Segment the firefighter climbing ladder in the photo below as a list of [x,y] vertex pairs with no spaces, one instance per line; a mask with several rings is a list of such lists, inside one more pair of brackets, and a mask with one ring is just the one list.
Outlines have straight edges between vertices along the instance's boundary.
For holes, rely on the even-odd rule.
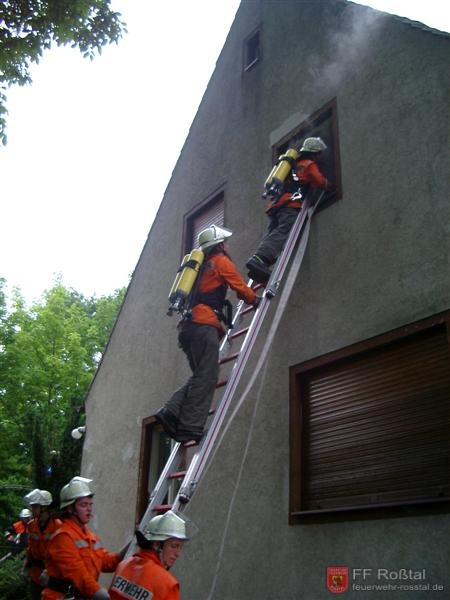
[[[212,414],[207,432],[198,445],[191,443],[175,443],[163,470],[150,496],[148,506],[139,527],[142,532],[151,517],[170,508],[181,513],[192,497],[199,483],[244,370],[272,298],[276,295],[296,244],[298,240],[302,240],[306,248],[308,229],[305,225],[310,222],[314,212],[325,192],[322,192],[315,203],[306,198],[287,240],[285,247],[275,265],[256,312],[253,307],[245,305],[243,301],[239,301],[233,321],[233,326],[228,332],[221,345],[219,361],[221,365],[234,361],[234,365],[227,380],[218,381],[216,388],[224,388],[223,394]],[[172,504],[166,502],[173,482],[183,480]],[[195,450],[187,470],[179,470],[191,445]],[[238,352],[232,352],[232,344],[235,339],[245,337]],[[245,316],[250,313],[254,314],[249,326],[239,329]],[[252,288],[256,290],[264,286],[257,285]],[[252,279],[247,283],[252,286]]]

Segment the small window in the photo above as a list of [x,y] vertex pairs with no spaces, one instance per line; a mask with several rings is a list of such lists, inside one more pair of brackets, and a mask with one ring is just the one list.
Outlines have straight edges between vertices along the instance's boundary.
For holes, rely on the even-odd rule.
[[450,392],[449,311],[432,319],[425,320],[342,350],[291,368],[291,425],[290,523],[296,523],[306,516],[344,511],[450,502]]
[[251,69],[261,58],[260,39],[260,34],[259,30],[254,32],[244,40],[244,70],[247,71]]
[[224,195],[221,191],[219,194],[214,194],[212,198],[208,198],[190,212],[185,217],[183,240],[183,255],[192,250],[192,248],[197,246],[198,234],[204,229],[214,224],[220,226],[224,225]]

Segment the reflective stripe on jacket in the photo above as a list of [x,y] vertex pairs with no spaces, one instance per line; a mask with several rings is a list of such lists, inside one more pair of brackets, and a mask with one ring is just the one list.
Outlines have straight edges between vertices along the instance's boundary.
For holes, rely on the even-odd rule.
[[39,586],[39,576],[43,570],[47,553],[47,549],[50,538],[62,525],[62,520],[51,518],[42,531],[39,524],[39,519],[35,517],[28,525],[28,545],[26,553],[27,561],[31,564],[30,577]]
[[[97,580],[101,572],[113,572],[119,561],[119,555],[115,553],[109,553],[103,548],[99,537],[89,530],[88,526],[80,527],[71,519],[67,519],[55,533],[50,538],[47,549],[47,559],[46,566],[49,576],[57,579],[70,581],[83,597],[91,598],[101,587]],[[42,593],[42,600],[58,600],[64,597],[64,593],[49,588],[45,588]]]
[[[203,269],[198,288],[200,293],[210,293],[221,287],[230,288],[235,291],[239,299],[243,299],[247,304],[253,304],[255,300],[256,296],[255,292],[247,286],[231,259],[223,253],[219,253],[205,258],[207,263]],[[192,309],[192,317],[191,322],[199,324],[210,325],[216,327],[223,335],[223,328],[217,315],[211,307],[206,304],[197,304]]]
[[[296,166],[293,170],[298,180],[298,188],[310,185],[321,188],[326,188],[328,184],[327,180],[320,170],[316,162],[309,159],[301,159],[296,162]],[[276,209],[288,204],[290,208],[301,208],[302,200],[298,200],[290,201],[293,195],[292,192],[288,192],[281,195],[277,201],[269,204],[266,209],[266,212],[270,212],[272,209]]]
[[156,552],[149,550],[141,549],[131,557],[121,562],[116,571],[109,590],[111,600],[180,600],[178,580],[166,570],[161,563]]

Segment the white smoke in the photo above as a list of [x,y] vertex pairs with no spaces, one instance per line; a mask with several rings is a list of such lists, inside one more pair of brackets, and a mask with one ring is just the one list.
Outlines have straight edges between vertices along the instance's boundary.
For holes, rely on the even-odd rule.
[[330,61],[324,60],[324,54],[310,56],[307,66],[308,73],[317,88],[322,90],[326,88],[330,91],[335,91],[345,81],[357,75],[364,66],[371,53],[376,52],[377,48],[376,40],[382,27],[386,22],[386,15],[378,11],[348,2],[339,18],[335,14],[328,21],[328,34],[326,54],[330,57]]

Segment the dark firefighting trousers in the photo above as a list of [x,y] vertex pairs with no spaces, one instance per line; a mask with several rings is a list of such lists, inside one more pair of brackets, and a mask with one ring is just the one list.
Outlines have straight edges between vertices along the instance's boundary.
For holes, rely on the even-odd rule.
[[179,344],[188,359],[192,374],[186,384],[176,390],[165,406],[176,418],[178,422],[177,433],[190,433],[201,434],[207,419],[219,374],[219,338],[218,329],[212,326],[186,322],[180,325],[179,336]]
[[290,231],[299,213],[299,208],[282,207],[268,214],[269,222],[267,232],[262,239],[255,253],[256,255],[265,260],[268,265],[274,264],[282,250],[287,240]]

